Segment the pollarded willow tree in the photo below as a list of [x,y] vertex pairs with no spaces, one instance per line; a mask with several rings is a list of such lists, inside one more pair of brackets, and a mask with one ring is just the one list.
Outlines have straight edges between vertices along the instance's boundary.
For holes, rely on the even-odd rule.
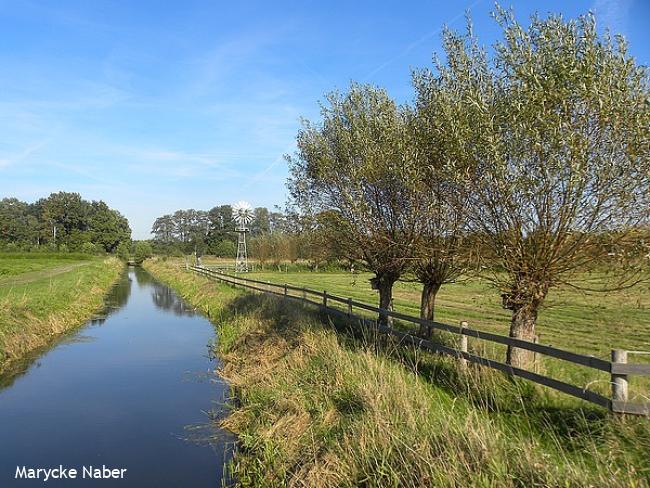
[[[353,84],[346,94],[330,93],[321,111],[322,120],[316,124],[305,122],[297,138],[298,154],[288,158],[291,174],[289,186],[292,197],[299,207],[312,214],[327,212],[336,220],[336,225],[329,227],[341,249],[349,259],[362,261],[375,275],[371,283],[379,292],[379,304],[382,309],[392,309],[392,286],[408,268],[417,236],[416,222],[411,218],[414,192],[410,187],[416,179],[417,167],[412,156],[414,145],[409,143],[408,117],[383,90],[371,86]],[[380,315],[380,322],[389,322],[387,317]]]
[[[421,70],[414,73],[413,79],[416,95],[412,126],[412,142],[419,171],[414,199],[415,219],[418,225],[418,239],[413,258],[412,270],[418,281],[423,285],[421,298],[420,317],[429,320],[434,320],[436,296],[443,285],[457,280],[469,270],[474,249],[468,246],[468,187],[457,176],[458,145],[456,141],[458,130],[466,114],[458,112],[455,95],[429,70]],[[421,331],[426,337],[430,337],[432,329],[423,327]]]
[[[509,13],[501,10],[495,15],[504,32],[504,40],[495,46],[493,62],[489,62],[470,31],[465,35],[445,33],[446,64],[441,67],[439,80],[457,98],[457,109],[467,115],[457,134],[459,165],[457,174],[471,190],[472,227],[491,251],[492,280],[501,288],[504,307],[512,311],[510,336],[533,341],[538,312],[551,288],[561,285],[582,286],[601,290],[629,285],[637,280],[639,269],[631,260],[639,231],[648,222],[650,207],[650,102],[647,70],[636,65],[623,40],[598,35],[593,15],[567,22],[557,15],[544,19],[533,17],[527,30]],[[507,361],[514,366],[527,367],[532,359],[530,351],[509,347]],[[580,281],[586,270],[601,271],[607,269],[617,278],[596,283]],[[591,276],[604,277],[598,271]]]

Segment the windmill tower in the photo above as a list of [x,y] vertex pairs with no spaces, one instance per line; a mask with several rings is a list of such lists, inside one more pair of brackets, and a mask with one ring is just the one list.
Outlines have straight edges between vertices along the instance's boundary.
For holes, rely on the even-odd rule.
[[246,234],[249,230],[247,226],[253,219],[253,215],[252,208],[248,202],[240,201],[233,206],[233,219],[236,223],[236,232],[238,232],[238,238],[237,255],[235,267],[235,272],[248,272],[247,252],[246,243]]

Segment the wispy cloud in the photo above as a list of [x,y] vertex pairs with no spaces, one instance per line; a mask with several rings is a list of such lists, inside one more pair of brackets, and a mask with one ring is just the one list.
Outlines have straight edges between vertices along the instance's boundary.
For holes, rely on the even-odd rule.
[[598,22],[608,29],[614,34],[625,34],[627,29],[627,22],[633,1],[631,0],[595,0],[592,7]]
[[475,0],[462,11],[446,22],[439,28],[429,32],[407,45],[397,54],[379,65],[364,76],[364,79],[368,80],[381,71],[400,59],[406,56],[414,49],[435,36],[441,33],[445,26],[450,26],[463,17],[466,11],[470,10],[480,3],[483,0]]
[[0,167],[5,167],[19,163],[27,159],[32,155],[36,153],[42,148],[50,141],[47,140],[41,140],[33,143],[27,146],[21,151],[15,154],[10,155],[6,156],[0,158]]
[[257,69],[264,53],[269,51],[271,47],[281,35],[280,28],[262,30],[244,31],[231,38],[222,39],[211,48],[189,62],[192,77],[185,88],[185,95],[193,98],[203,96],[212,93],[215,89],[234,88],[227,84],[235,79],[241,82],[242,73],[250,73]]
[[271,161],[271,163],[260,171],[251,176],[247,182],[243,185],[243,189],[248,189],[257,184],[261,180],[267,176],[278,164],[283,163],[285,159],[285,155],[289,153],[296,148],[295,142],[291,141],[293,142],[287,146],[285,150],[280,153],[276,158]]
[[169,179],[196,178],[219,181],[229,178],[238,177],[239,173],[230,164],[226,163],[223,154],[196,153],[164,148],[134,148],[120,147],[115,150],[127,163],[127,169],[131,172],[138,174],[154,174],[158,177],[164,177]]

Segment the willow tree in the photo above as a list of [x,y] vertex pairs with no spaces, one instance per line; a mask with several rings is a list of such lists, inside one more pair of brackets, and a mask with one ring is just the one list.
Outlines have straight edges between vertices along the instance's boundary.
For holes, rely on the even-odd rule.
[[[455,281],[469,270],[471,252],[467,242],[468,227],[467,222],[469,209],[468,200],[468,187],[457,176],[458,145],[455,136],[459,123],[466,114],[458,113],[455,94],[431,71],[421,70],[414,73],[413,79],[416,92],[412,121],[412,143],[416,148],[414,154],[419,169],[414,208],[419,237],[415,250],[412,268],[414,274],[422,286],[420,313],[421,318],[435,320],[435,301],[440,288],[445,284]],[[431,335],[431,328],[423,327],[421,331],[427,338]]]
[[[362,261],[376,276],[370,281],[378,291],[380,308],[391,310],[393,285],[407,269],[417,235],[411,211],[413,192],[409,187],[415,179],[416,166],[411,155],[413,146],[408,143],[408,123],[405,111],[397,106],[385,91],[371,86],[353,84],[346,94],[330,93],[321,109],[322,120],[317,123],[305,122],[297,138],[297,155],[288,158],[291,171],[289,186],[293,200],[306,211],[313,213],[328,212],[337,223],[330,230],[348,259]],[[388,317],[380,316],[380,321],[387,322]]]
[[[505,36],[495,47],[491,62],[469,30],[465,35],[445,33],[446,64],[441,67],[440,77],[456,98],[458,110],[466,114],[455,138],[458,148],[460,177],[471,190],[472,226],[490,250],[494,272],[490,277],[502,290],[503,306],[512,311],[510,336],[533,341],[538,313],[552,286],[568,285],[603,290],[634,284],[639,270],[628,259],[631,254],[624,250],[634,241],[633,235],[648,222],[650,206],[650,102],[647,71],[636,65],[621,37],[598,36],[594,18],[590,14],[568,22],[557,16],[533,17],[528,28],[521,27],[509,12],[499,11],[496,16]],[[506,360],[514,366],[527,367],[533,359],[529,351],[511,347]],[[583,282],[584,271],[609,269],[616,279],[595,283]]]

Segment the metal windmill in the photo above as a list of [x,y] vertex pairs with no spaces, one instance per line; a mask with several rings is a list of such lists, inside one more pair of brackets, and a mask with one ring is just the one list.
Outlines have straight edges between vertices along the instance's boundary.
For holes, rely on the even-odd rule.
[[246,243],[246,232],[249,232],[248,225],[253,221],[253,210],[249,203],[245,201],[239,201],[233,207],[233,219],[236,223],[236,232],[238,232],[238,238],[237,255],[235,269],[236,272],[248,272],[247,252]]

